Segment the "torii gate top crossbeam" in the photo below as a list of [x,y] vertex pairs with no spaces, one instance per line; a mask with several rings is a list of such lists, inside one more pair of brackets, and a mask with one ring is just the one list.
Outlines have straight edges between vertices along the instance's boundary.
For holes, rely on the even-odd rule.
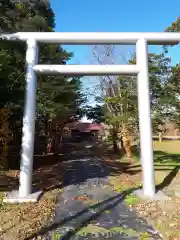
[[145,39],[149,45],[174,45],[179,43],[180,39],[180,33],[158,32],[20,32],[12,34],[1,34],[0,39],[9,40],[16,40],[27,41],[27,39],[32,38],[39,42],[66,44],[77,44],[81,45],[88,44],[88,45],[93,44],[127,44],[132,45],[136,44],[139,39]]

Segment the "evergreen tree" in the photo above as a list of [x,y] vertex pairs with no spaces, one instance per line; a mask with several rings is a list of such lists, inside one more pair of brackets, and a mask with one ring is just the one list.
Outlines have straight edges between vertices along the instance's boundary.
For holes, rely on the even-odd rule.
[[[78,108],[82,101],[81,88],[81,83],[80,78],[70,78],[58,76],[38,76],[37,103],[37,112],[42,115],[47,115],[52,118],[60,114],[62,117],[62,111],[65,119],[72,115],[76,114]],[[50,32],[54,31],[55,23],[55,16],[48,2],[43,0],[21,1],[21,2],[13,0],[5,0],[0,2],[0,16],[1,20],[0,27],[0,32],[11,33],[20,31],[31,32]],[[25,56],[26,48],[25,43],[21,42],[9,43],[11,42],[1,42],[0,55],[0,79],[1,83],[0,90],[0,103],[2,107],[9,103],[18,104],[23,106],[24,102],[25,76]],[[65,64],[72,57],[72,53],[66,52],[62,47],[57,44],[40,44],[39,57],[39,63],[54,64]]]

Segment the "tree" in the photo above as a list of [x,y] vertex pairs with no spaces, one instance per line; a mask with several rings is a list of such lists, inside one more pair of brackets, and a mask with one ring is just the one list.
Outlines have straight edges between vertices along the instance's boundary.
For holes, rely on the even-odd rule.
[[[118,146],[118,139],[122,138],[123,145],[127,156],[132,157],[130,137],[130,133],[137,137],[138,129],[138,110],[136,82],[137,81],[135,77],[126,77],[122,76],[116,77],[107,76],[100,79],[101,98],[104,102],[103,108],[106,107],[105,116],[106,121],[113,126],[112,137],[114,148],[116,150]],[[168,98],[165,94],[165,90],[171,71],[170,63],[170,59],[166,57],[164,53],[159,54],[149,53],[149,68],[150,90],[150,96],[152,115],[153,130],[158,130],[160,132],[164,123],[163,118],[167,117],[167,102]],[[98,51],[98,47],[95,48],[94,56],[95,56],[97,61],[101,64],[114,63],[115,51],[113,46],[104,46],[104,50]],[[135,65],[136,61],[135,54],[133,54],[131,60],[128,62]]]
[[[1,32],[8,32],[10,33],[20,31],[33,31],[37,32],[42,31],[42,32],[47,31],[52,32],[55,26],[54,18],[54,14],[48,3],[43,0],[39,1],[35,0],[31,1],[25,1],[21,3],[17,3],[14,1],[7,0],[1,2],[1,17],[3,21],[1,25]],[[55,76],[40,76],[38,79],[37,102],[37,106],[39,114],[43,114],[47,113],[53,118],[59,108],[58,115],[61,110],[67,113],[67,108],[69,107],[73,108],[78,105],[78,98],[80,99],[82,95],[80,93],[81,87],[80,78],[71,78]],[[24,68],[25,44],[21,42],[12,43],[2,42],[7,49],[3,48],[0,54],[0,59],[4,60],[1,66],[1,77],[4,82],[1,86],[4,93],[1,97],[3,97],[1,103],[6,103],[11,100],[15,101],[15,99],[11,99],[15,94],[17,103],[23,104],[24,92]],[[40,44],[39,63],[56,64],[65,64],[72,57],[72,53],[68,53],[57,44]],[[67,104],[67,106],[63,109],[61,108]],[[77,100],[74,105],[75,97]],[[20,95],[18,91],[22,91]]]
[[[177,65],[172,67],[172,71],[170,77],[169,75],[168,81],[164,90],[164,95],[166,95],[168,96],[166,112],[167,112],[167,117],[169,121],[176,124],[179,129],[180,125],[180,64],[178,63]],[[178,17],[169,27],[164,30],[167,32],[180,32],[180,17]],[[167,54],[168,50],[168,46],[164,46],[165,51]]]
[[[20,31],[47,31],[52,32],[55,26],[54,19],[54,14],[48,3],[43,0],[39,1],[35,0],[31,1],[25,1],[21,3],[14,3],[17,1],[1,1],[1,17],[3,21],[1,25],[1,32],[8,32],[10,33]],[[73,110],[78,107],[82,100],[82,94],[80,93],[81,87],[81,83],[80,78],[71,78],[55,76],[40,76],[38,79],[37,102],[38,114],[47,114],[52,117],[54,117],[61,112],[66,113],[68,108],[70,108],[71,115]],[[2,48],[0,54],[1,64],[1,82],[4,81],[1,88],[4,94],[0,94],[1,100],[1,104],[5,104],[9,101],[15,102],[23,104],[24,92],[24,63],[25,47],[24,43],[17,43],[3,42],[5,48]],[[65,64],[72,57],[72,53],[68,53],[57,44],[40,44],[40,50],[39,63],[56,64]],[[16,95],[15,99],[11,99]]]
[[[19,3],[15,1],[7,0],[3,0],[0,4],[0,17],[1,19],[0,32],[11,33],[19,31],[48,31],[46,30],[52,31],[54,24],[54,15],[52,9],[43,1],[26,1]],[[25,56],[25,52],[26,48],[25,43],[19,42],[13,42],[15,43],[1,41],[0,56],[1,64],[0,68],[1,76],[1,91],[0,98],[1,106],[11,102],[23,105],[25,77],[24,74]],[[43,54],[41,51],[41,55]]]
[[[81,91],[81,81],[79,77],[69,78],[66,76],[38,76],[37,97],[37,121],[46,121],[58,117],[62,120],[62,126],[65,121],[69,121],[73,117],[78,117],[78,114],[80,106],[84,101],[84,97]],[[20,31],[49,32],[53,32],[55,25],[55,17],[48,1],[41,0],[23,1],[22,2],[9,0],[2,0],[0,4],[0,17],[1,21],[0,28],[0,33],[12,33]],[[25,70],[24,72],[26,47],[25,42],[12,42],[0,41],[0,79],[1,83],[0,90],[0,108],[11,107],[11,111],[13,112],[18,108],[23,109],[25,88]],[[74,55],[65,51],[62,47],[57,44],[40,44],[39,48],[39,63],[54,64],[65,64]],[[22,120],[22,111],[19,111],[19,120]]]
[[[120,148],[125,150],[127,156],[130,158],[132,157],[130,135],[130,130],[131,132],[134,125],[131,124],[132,121],[133,123],[135,114],[133,115],[136,111],[136,104],[131,104],[136,98],[136,91],[135,78],[131,77],[126,77],[118,76],[120,77],[108,76],[104,77],[99,77],[101,96],[101,100],[104,104],[103,108],[105,108],[105,117],[106,121],[111,127],[111,131],[113,146],[115,151],[119,152]],[[117,55],[116,46],[106,45],[104,46],[95,46],[93,50],[94,60],[95,58],[96,63],[101,64],[115,64]]]
[[[170,58],[168,57],[163,53],[157,54],[153,53],[149,53],[148,55],[149,79],[150,95],[151,113],[152,121],[153,133],[161,133],[165,131],[164,126],[165,123],[167,119],[168,113],[168,104],[169,98],[166,90],[169,79],[172,69],[170,65]],[[129,62],[133,63],[137,63],[135,57]]]
[[86,106],[84,109],[83,113],[86,117],[87,116],[88,119],[94,119],[92,120],[96,123],[105,123],[106,120],[105,115],[105,111],[106,109],[104,104],[98,105],[98,104],[94,106]]

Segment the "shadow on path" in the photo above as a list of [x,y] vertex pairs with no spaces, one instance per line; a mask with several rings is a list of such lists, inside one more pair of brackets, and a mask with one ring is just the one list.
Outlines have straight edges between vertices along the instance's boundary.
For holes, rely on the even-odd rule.
[[[58,196],[57,203],[57,207],[55,212],[55,216],[52,222],[37,233],[26,239],[27,240],[34,239],[39,236],[43,239],[52,239],[53,233],[56,239],[70,240],[91,239],[139,239],[140,234],[147,232],[149,239],[161,239],[156,230],[149,226],[145,220],[137,216],[135,212],[129,209],[124,202],[125,197],[133,192],[135,188],[130,189],[119,194],[113,191],[107,178],[111,174],[117,172],[117,170],[104,164],[100,159],[96,157],[91,158],[87,158],[71,160],[63,162],[62,164],[64,171],[64,182],[63,180],[64,191]],[[87,196],[88,201],[81,200],[81,196]],[[83,230],[82,229],[87,228],[91,226],[91,231]]]
[[118,166],[114,165],[108,165],[102,163],[104,162],[97,157],[86,154],[86,157],[82,158],[78,158],[75,155],[73,160],[72,157],[69,159],[65,160],[60,164],[62,176],[62,184],[58,185],[55,185],[51,187],[44,191],[49,191],[54,189],[57,188],[63,188],[70,185],[74,184],[75,185],[83,183],[89,179],[99,178],[97,179],[105,178],[111,175],[119,175],[124,173],[132,175],[139,173],[140,171],[139,169],[135,170],[129,169],[124,165],[126,164],[118,163]]

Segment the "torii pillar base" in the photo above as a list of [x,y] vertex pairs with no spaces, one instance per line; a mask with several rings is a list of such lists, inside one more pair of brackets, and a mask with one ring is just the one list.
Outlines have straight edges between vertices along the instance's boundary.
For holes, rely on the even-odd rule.
[[30,203],[30,202],[34,203],[38,202],[40,198],[42,195],[43,191],[40,191],[32,193],[24,197],[20,197],[19,195],[19,191],[13,191],[5,193],[5,198],[4,196],[3,202],[8,203],[14,204],[19,203]]
[[161,191],[156,192],[153,196],[149,196],[149,198],[146,194],[145,196],[143,189],[137,189],[139,190],[135,190],[134,193],[136,195],[141,199],[145,200],[158,201],[169,200],[170,198]]

